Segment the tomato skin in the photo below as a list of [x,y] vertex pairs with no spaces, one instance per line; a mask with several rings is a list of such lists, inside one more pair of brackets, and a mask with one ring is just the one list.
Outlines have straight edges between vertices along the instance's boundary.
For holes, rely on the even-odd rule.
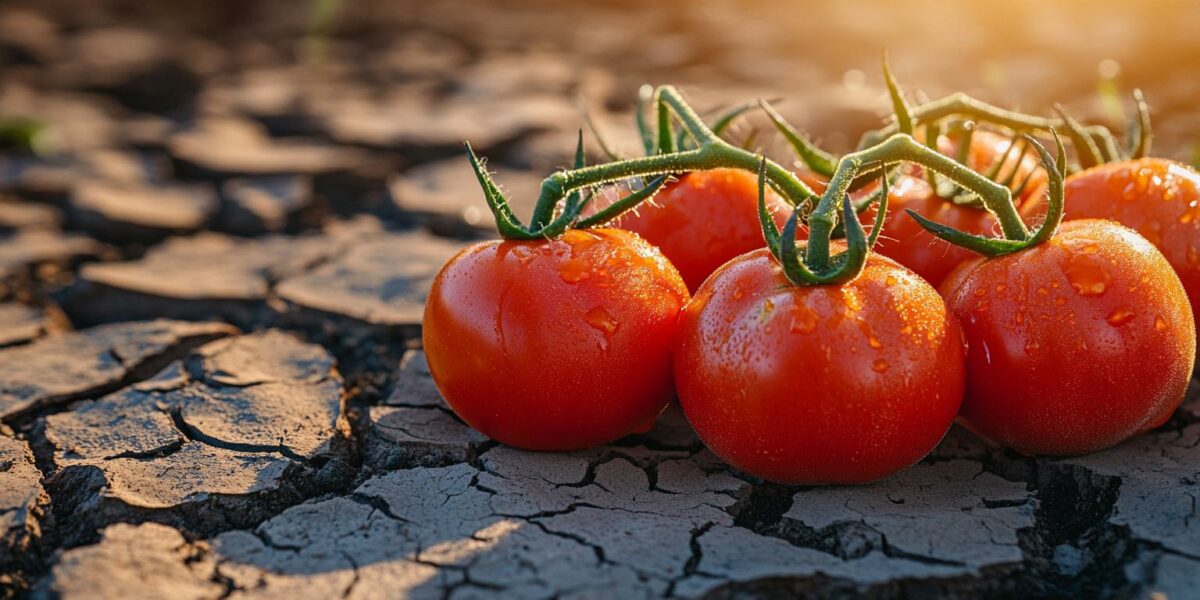
[[423,320],[423,343],[434,381],[452,409],[470,426],[505,444],[533,450],[572,450],[606,443],[636,430],[658,415],[673,396],[670,351],[679,312],[690,296],[680,276],[656,248],[627,231],[601,229],[586,231],[571,230],[557,240],[484,242],[470,247],[451,259],[434,279]]
[[[995,220],[987,211],[972,207],[954,204],[935,195],[926,180],[903,174],[889,190],[889,205],[883,230],[875,248],[878,253],[893,259],[912,270],[936,287],[958,265],[977,256],[973,252],[946,242],[929,233],[906,213],[910,209],[929,219],[972,234],[986,234],[994,228]],[[867,223],[873,223],[876,211],[873,207],[862,219]]]
[[[729,260],[739,255],[765,246],[758,215],[758,184],[756,175],[742,170],[722,168],[689,173],[668,184],[656,196],[653,204],[644,203],[609,225],[635,232],[660,249],[679,271],[689,289],[694,291],[715,270]],[[766,202],[781,227],[791,213],[791,207],[779,196],[768,188]]]
[[963,424],[982,436],[1027,454],[1070,455],[1099,451],[1164,423],[1182,400],[1190,378],[1196,349],[1195,327],[1185,291],[1163,256],[1140,235],[1111,221],[1083,220],[1063,223],[1053,240],[1015,254],[967,263],[947,280],[942,290],[948,306],[960,319],[968,342],[967,389],[962,412]]
[[1069,219],[1098,218],[1114,220],[1137,231],[1161,251],[1180,279],[1190,299],[1194,315],[1200,307],[1200,186],[1200,174],[1183,164],[1160,158],[1146,158],[1140,160],[1106,164],[1068,176],[1065,186],[1066,210],[1065,217]]
[[682,408],[698,435],[715,454],[735,467],[762,478],[790,484],[863,483],[878,479],[919,461],[942,439],[959,410],[964,384],[964,348],[959,327],[932,286],[891,260],[872,254],[861,276],[842,286],[793,286],[766,249],[742,255],[715,272],[701,287],[682,313],[674,357],[676,384]]

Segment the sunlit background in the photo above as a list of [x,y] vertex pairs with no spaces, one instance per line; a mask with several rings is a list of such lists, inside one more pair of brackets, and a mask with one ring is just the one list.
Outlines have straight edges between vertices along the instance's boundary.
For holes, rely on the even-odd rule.
[[[250,77],[260,96],[248,99],[264,106],[305,83],[337,81],[362,94],[425,92],[487,94],[532,91],[551,82],[555,90],[618,109],[627,107],[639,83],[675,83],[712,102],[764,95],[786,97],[786,114],[832,147],[844,147],[885,110],[878,65],[881,49],[889,49],[897,75],[908,88],[934,97],[960,89],[1004,105],[1043,112],[1059,100],[1087,118],[1122,123],[1125,93],[1134,86],[1143,88],[1155,112],[1159,153],[1192,161],[1200,134],[1200,112],[1195,108],[1200,76],[1200,4],[1181,0],[1108,2],[1071,1],[939,2],[928,0],[846,2],[720,1],[613,1],[605,2],[429,0],[392,2],[383,0],[107,2],[23,0],[0,3],[0,51],[4,66],[0,115],[39,112],[13,98],[23,86],[49,85],[103,92],[108,77],[150,66],[136,98],[119,98],[127,107],[170,115],[187,104],[208,111],[227,108],[215,94],[233,78]],[[504,55],[503,68],[472,70],[477,57]],[[283,70],[290,65],[308,65],[301,71]]]

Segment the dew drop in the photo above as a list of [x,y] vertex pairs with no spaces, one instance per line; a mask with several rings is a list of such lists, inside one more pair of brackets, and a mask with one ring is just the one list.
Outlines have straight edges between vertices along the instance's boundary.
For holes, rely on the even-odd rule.
[[564,282],[571,283],[577,283],[588,279],[591,275],[591,268],[586,262],[578,258],[572,258],[558,265],[559,276]]
[[1131,201],[1136,199],[1137,193],[1135,182],[1131,181],[1124,186],[1121,196],[1124,200]]
[[1154,329],[1157,331],[1163,331],[1167,328],[1167,324],[1161,315],[1156,315],[1154,321]]
[[1003,292],[1007,287],[1006,283],[997,283],[995,286],[995,291],[999,293],[999,292]]
[[861,301],[856,293],[852,290],[846,289],[843,293],[843,300],[846,306],[850,311],[855,312],[859,311],[862,307]]
[[1134,318],[1134,313],[1126,309],[1118,308],[1109,313],[1105,320],[1116,328],[1126,324]]
[[790,310],[790,321],[789,330],[794,333],[801,333],[805,334],[810,333],[814,330],[818,322],[818,316],[811,308],[804,304],[796,303]]
[[528,264],[530,260],[532,260],[536,253],[526,246],[517,246],[512,252],[513,256],[515,256],[521,264]]
[[1108,285],[1111,281],[1111,277],[1101,261],[1093,255],[1087,254],[1073,254],[1068,260],[1063,270],[1065,275],[1075,292],[1083,296],[1099,296],[1104,294]]
[[882,373],[887,372],[890,366],[888,362],[882,359],[876,359],[872,365],[873,370],[878,373]]
[[888,274],[885,280],[885,285],[888,287],[894,286],[899,281],[893,274]]
[[608,342],[619,327],[619,322],[607,309],[602,306],[597,306],[586,313],[584,319],[593,328],[601,332],[604,336],[604,340],[601,344],[601,349],[607,349]]

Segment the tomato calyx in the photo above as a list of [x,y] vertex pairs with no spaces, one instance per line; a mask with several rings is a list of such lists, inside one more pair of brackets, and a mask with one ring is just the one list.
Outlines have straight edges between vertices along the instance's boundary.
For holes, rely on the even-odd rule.
[[[525,226],[513,212],[502,192],[496,184],[468,141],[465,145],[469,161],[484,192],[486,202],[494,217],[497,228],[503,238],[510,240],[530,240],[556,238],[573,226],[583,228],[600,224],[607,221],[650,197],[660,189],[667,179],[665,175],[656,178],[639,190],[627,196],[600,213],[581,220],[580,216],[592,199],[593,193],[584,196],[578,188],[567,193],[563,208],[557,217],[552,218],[558,199],[551,202],[539,202],[535,208],[532,226]],[[581,130],[578,140],[575,162],[575,169],[586,167]],[[606,218],[604,213],[617,213]]]
[[1030,233],[1018,215],[1015,204],[1005,188],[1006,197],[981,195],[986,208],[996,216],[1002,226],[1003,238],[991,238],[967,233],[929,220],[910,208],[906,212],[922,227],[940,239],[988,257],[995,257],[1018,252],[1050,240],[1053,236],[1062,220],[1064,201],[1064,183],[1066,175],[1066,152],[1062,141],[1056,131],[1051,129],[1057,148],[1057,159],[1052,158],[1046,148],[1032,136],[1027,135],[1025,139],[1038,153],[1048,176],[1048,201],[1045,219],[1035,232]]

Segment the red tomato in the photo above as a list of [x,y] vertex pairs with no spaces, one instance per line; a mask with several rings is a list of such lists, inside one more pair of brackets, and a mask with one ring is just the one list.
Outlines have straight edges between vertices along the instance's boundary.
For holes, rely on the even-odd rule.
[[[656,196],[653,204],[644,203],[610,225],[635,232],[659,248],[679,271],[690,290],[694,290],[715,270],[729,260],[739,255],[765,246],[757,213],[758,184],[756,175],[742,170],[722,168],[686,174],[666,186]],[[775,193],[768,190],[767,203],[780,227],[791,213],[791,207]]]
[[1179,276],[1190,299],[1194,314],[1200,314],[1196,309],[1200,307],[1200,174],[1188,167],[1176,162],[1158,158],[1144,159],[1102,165],[1070,176],[1065,184],[1066,218],[1103,218],[1117,221],[1136,230],[1160,250]]
[[766,248],[738,257],[717,271],[704,283],[683,312],[674,357],[676,383],[682,407],[695,430],[713,452],[731,465],[757,476],[784,483],[863,483],[883,477],[919,461],[941,440],[958,412],[964,387],[964,347],[959,327],[932,286],[890,259],[871,254],[860,277],[844,285],[792,286]]
[[535,450],[568,450],[600,445],[632,432],[654,418],[673,397],[670,351],[679,312],[690,296],[675,268],[651,245],[627,231],[599,229],[588,231],[571,230],[556,240],[486,242],[474,245],[451,259],[434,279],[423,320],[424,347],[435,383],[453,410],[469,425],[504,444]]
[[1084,220],[1063,223],[1051,241],[1011,255],[967,263],[947,279],[942,290],[949,308],[960,318],[968,343],[967,390],[962,413],[963,424],[985,437],[1028,454],[1068,455],[1098,451],[1163,424],[1181,402],[1190,378],[1196,345],[1192,313],[1185,291],[1162,254],[1135,232],[1110,221]]
[[[984,210],[969,206],[959,205],[936,196],[925,179],[903,174],[896,183],[889,188],[889,205],[883,232],[876,245],[876,251],[897,261],[936,286],[959,264],[976,256],[973,252],[946,242],[929,233],[905,212],[908,208],[929,219],[972,234],[986,234],[993,229],[995,221],[991,214]],[[875,210],[871,209],[869,215],[864,215],[864,221],[873,223]]]

